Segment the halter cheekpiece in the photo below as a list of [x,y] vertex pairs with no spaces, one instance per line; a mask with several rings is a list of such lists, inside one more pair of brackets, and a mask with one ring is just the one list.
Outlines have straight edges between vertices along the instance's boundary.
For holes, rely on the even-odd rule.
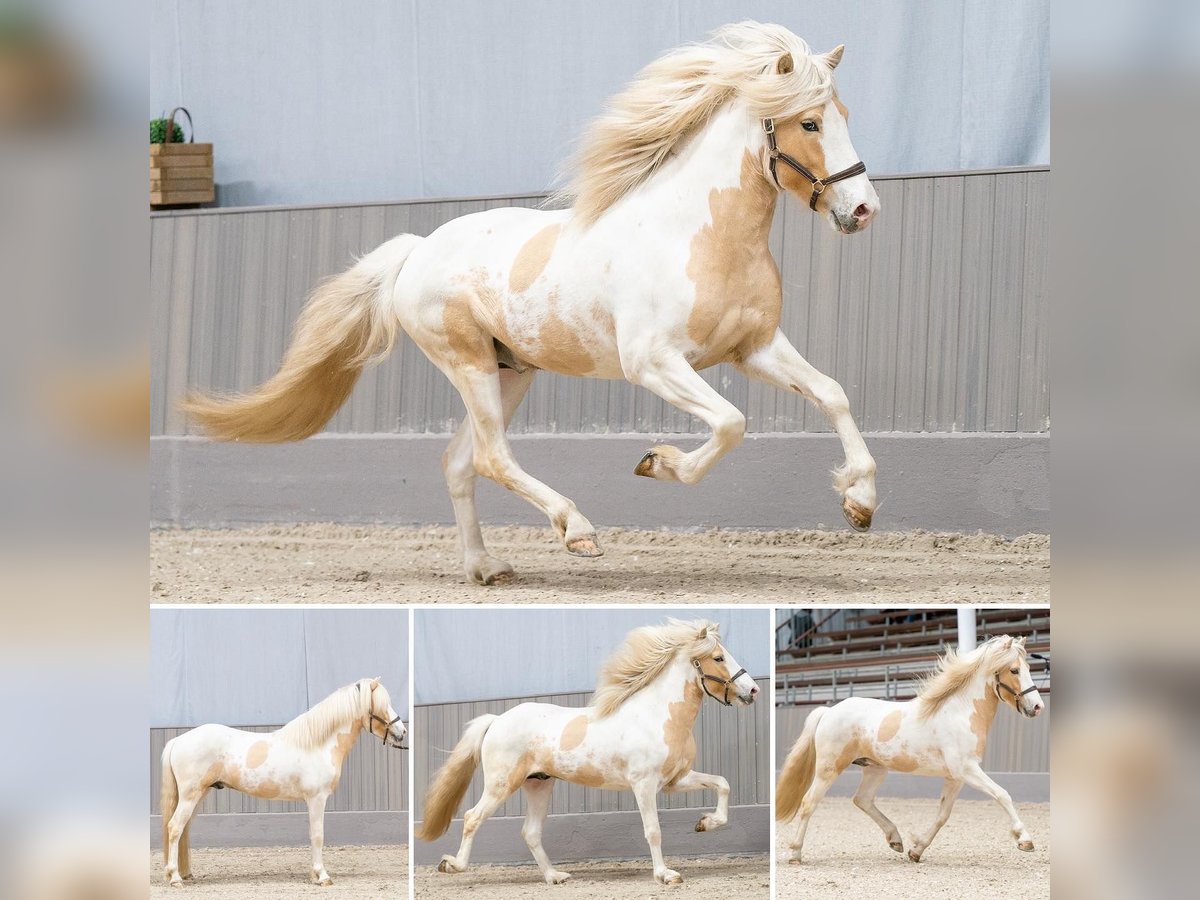
[[762,123],[767,136],[769,155],[769,171],[778,188],[783,189],[777,174],[777,162],[782,161],[812,184],[813,190],[810,199],[810,208],[815,212],[818,199],[828,185],[866,172],[866,165],[861,161],[823,179],[817,177],[793,157],[779,149],[775,135],[775,126],[773,118],[763,118]]
[[[724,679],[704,672],[698,659],[694,659],[693,664],[701,676],[701,686],[705,693],[711,698],[727,706],[732,706],[732,701],[728,699],[729,690],[740,676],[747,673],[746,669],[742,668],[728,679]],[[712,681],[722,686],[723,690],[721,696],[717,696],[708,689],[706,681]]]

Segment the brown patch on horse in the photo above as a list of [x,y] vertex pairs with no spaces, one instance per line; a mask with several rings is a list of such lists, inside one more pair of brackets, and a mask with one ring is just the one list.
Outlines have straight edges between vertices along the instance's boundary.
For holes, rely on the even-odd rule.
[[664,727],[664,740],[667,752],[661,771],[668,784],[672,783],[692,768],[696,754],[696,746],[693,730],[703,697],[701,689],[690,680],[685,687],[683,700],[668,705],[669,715]]
[[458,364],[473,367],[485,372],[499,371],[492,336],[483,329],[473,314],[469,296],[462,294],[457,294],[445,298],[442,317],[444,331],[450,352]]
[[558,314],[559,295],[555,290],[548,295],[547,311],[538,331],[540,349],[534,362],[538,368],[570,375],[587,375],[595,369],[595,362],[577,333]]
[[254,743],[247,752],[245,764],[248,769],[256,769],[264,763],[268,755],[270,747],[269,742],[262,740]]
[[[801,123],[806,120],[812,120],[823,126],[822,107],[817,107],[802,113],[783,122],[776,122],[776,139],[780,150],[797,160],[815,176],[823,181],[829,174],[823,148],[820,141],[821,132],[806,132]],[[779,162],[775,168],[781,186],[808,204],[813,186],[809,181],[784,163]],[[822,204],[825,194],[818,201],[818,211],[823,211]]]
[[559,738],[559,749],[565,751],[573,750],[582,743],[586,735],[588,727],[588,715],[581,715],[572,719],[564,728]]
[[899,709],[888,714],[881,722],[876,737],[879,742],[889,742],[898,733],[903,714]]
[[524,244],[516,256],[509,277],[509,289],[517,294],[528,289],[544,270],[551,257],[561,229],[561,224],[552,224],[539,231]]
[[564,780],[590,787],[602,787],[611,782],[609,774],[592,763],[580,763]]
[[911,772],[916,770],[920,764],[918,759],[907,753],[899,753],[888,758],[885,764],[890,769],[901,772]]
[[987,737],[997,709],[998,701],[995,692],[988,692],[987,696],[974,700],[973,711],[970,720],[970,727],[976,738],[976,745],[975,752],[977,757],[982,758],[985,750]]
[[687,334],[700,349],[692,364],[697,370],[721,362],[745,347],[759,347],[771,340],[779,323],[782,299],[780,275],[767,243],[777,195],[755,158],[747,150],[743,155],[740,184],[735,188],[713,189],[708,197],[712,222],[702,227],[692,238],[686,273],[695,286],[696,298],[687,323]]

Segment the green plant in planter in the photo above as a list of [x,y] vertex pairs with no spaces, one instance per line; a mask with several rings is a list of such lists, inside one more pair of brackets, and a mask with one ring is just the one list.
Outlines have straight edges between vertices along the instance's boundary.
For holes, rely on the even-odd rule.
[[[160,144],[166,142],[166,132],[168,120],[164,118],[157,118],[150,121],[150,144]],[[172,138],[174,142],[182,143],[184,139],[183,129],[178,123],[174,123]]]

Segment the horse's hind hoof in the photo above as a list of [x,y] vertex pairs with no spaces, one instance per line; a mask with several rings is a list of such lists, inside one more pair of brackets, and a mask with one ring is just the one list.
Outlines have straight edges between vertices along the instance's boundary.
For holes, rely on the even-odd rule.
[[904,852],[904,846],[902,842],[898,841],[894,842],[889,842],[890,848],[897,852],[902,853]]
[[600,547],[594,534],[592,535],[587,535],[567,540],[565,545],[568,552],[573,555],[585,558],[596,558],[603,555],[603,551]]
[[1034,850],[1034,845],[1032,841],[1020,841],[1018,845],[1019,850],[1023,851],[1030,852]]
[[921,854],[914,850],[908,850],[908,856],[911,861],[915,863],[919,863],[921,859]]
[[843,499],[842,509],[845,519],[852,529],[858,532],[869,531],[872,521],[874,511],[848,498]]

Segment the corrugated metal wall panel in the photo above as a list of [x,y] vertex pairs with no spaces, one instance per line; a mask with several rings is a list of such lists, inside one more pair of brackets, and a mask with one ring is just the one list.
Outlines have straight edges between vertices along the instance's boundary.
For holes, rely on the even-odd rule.
[[[337,789],[328,799],[326,811],[402,811],[407,809],[409,793],[407,752],[385,747],[378,739],[363,733],[344,763],[343,773]],[[199,809],[199,813],[269,813],[306,811],[306,805],[299,801],[261,800],[231,789],[209,791]],[[152,728],[150,732],[150,814],[159,815],[159,805],[162,752],[168,740],[186,732],[189,728]],[[264,733],[276,730],[280,726],[238,726],[248,731]]]
[[[1045,279],[1049,172],[1041,169],[877,180],[885,213],[865,235],[843,239],[792,199],[780,205],[771,239],[785,287],[783,330],[812,364],[841,382],[864,431],[1045,431],[1049,424],[1048,336]],[[398,204],[215,211],[154,216],[151,231],[153,434],[188,433],[175,404],[188,386],[240,391],[275,372],[304,299],[322,277],[344,270],[356,255],[405,230],[426,235],[451,218],[499,206],[537,206],[540,196]],[[704,432],[704,425],[643,390],[625,384],[542,374],[511,426],[514,432]],[[447,381],[411,343],[403,340],[387,362],[366,372],[329,429],[353,433],[453,431],[462,414],[462,403]],[[796,395],[748,381],[728,365],[704,372],[705,379],[746,413],[750,432],[828,432],[824,418]]]
[[[1048,773],[1050,769],[1050,698],[1045,695],[1046,713],[1036,719],[1024,719],[1009,709],[999,709],[990,731],[982,765],[985,772],[1023,772]],[[787,754],[800,734],[805,720],[814,707],[804,706],[776,707],[776,766],[781,768]]]
[[[731,805],[764,804],[770,802],[771,782],[769,767],[769,704],[760,701],[748,708],[725,708],[710,702],[703,703],[695,730],[698,750],[696,769],[725,777],[731,785]],[[414,817],[421,821],[425,793],[432,777],[459,739],[468,721],[482,714],[499,714],[523,702],[543,702],[578,708],[588,704],[589,693],[567,693],[515,699],[416,706],[413,719],[413,756],[416,791]],[[637,810],[631,791],[611,791],[558,782],[553,793],[551,814]],[[660,808],[704,808],[715,804],[715,795],[708,791],[660,795]],[[524,795],[519,790],[495,813],[499,816],[524,816]],[[458,814],[477,802],[482,793],[482,773],[477,771]],[[769,679],[759,679],[763,698],[768,695]]]

